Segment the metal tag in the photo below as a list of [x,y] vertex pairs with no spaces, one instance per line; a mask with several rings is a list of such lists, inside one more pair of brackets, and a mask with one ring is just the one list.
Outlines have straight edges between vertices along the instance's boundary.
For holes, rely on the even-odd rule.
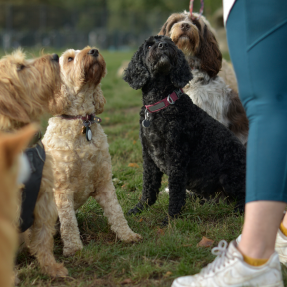
[[150,121],[148,118],[149,117],[149,113],[147,109],[145,111],[145,118],[142,122],[142,126],[146,128],[148,128],[149,127],[151,122]]
[[82,126],[81,133],[84,134],[86,133],[86,127],[84,126]]
[[92,139],[92,133],[90,127],[86,127],[86,139],[89,141],[93,140]]
[[150,125],[150,121],[148,119],[144,119],[142,122],[142,126],[146,128],[148,128]]

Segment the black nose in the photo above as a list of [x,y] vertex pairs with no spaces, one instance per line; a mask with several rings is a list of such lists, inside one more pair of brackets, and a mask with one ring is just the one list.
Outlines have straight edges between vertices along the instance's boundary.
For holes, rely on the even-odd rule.
[[162,49],[167,48],[168,44],[167,46],[167,43],[163,42],[161,42],[158,44],[158,48]]
[[99,51],[96,49],[92,49],[87,53],[89,54],[96,57],[97,55],[98,57]]
[[186,23],[182,23],[181,25],[181,29],[184,31],[186,31],[190,28],[190,24]]
[[52,54],[52,60],[59,62],[59,56],[56,54]]

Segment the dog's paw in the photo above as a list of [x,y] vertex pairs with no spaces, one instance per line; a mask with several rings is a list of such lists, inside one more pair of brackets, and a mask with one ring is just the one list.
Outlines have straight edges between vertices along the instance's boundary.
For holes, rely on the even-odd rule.
[[134,214],[134,215],[142,213],[142,212],[144,208],[144,206],[140,203],[138,204],[133,208],[129,210],[127,214],[130,215]]
[[120,237],[120,240],[126,242],[126,243],[137,242],[141,240],[142,240],[142,236],[136,233],[132,232],[129,233],[124,235]]
[[64,246],[63,251],[63,255],[66,257],[73,255],[78,251],[82,250],[83,249],[83,245],[81,241],[77,244],[75,244],[68,246]]
[[63,263],[56,263],[50,266],[45,266],[44,270],[43,270],[44,272],[52,277],[66,277],[68,274],[68,270],[64,267]]

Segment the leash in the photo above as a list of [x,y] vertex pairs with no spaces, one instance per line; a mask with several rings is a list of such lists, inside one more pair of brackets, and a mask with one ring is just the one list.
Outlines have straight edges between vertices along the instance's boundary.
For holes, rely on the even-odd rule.
[[82,131],[81,129],[82,134],[86,134],[86,137],[87,141],[91,141],[92,139],[92,133],[90,127],[91,125],[95,123],[99,123],[102,121],[101,118],[95,116],[95,114],[91,114],[84,116],[76,116],[68,115],[62,114],[64,115],[60,115],[57,117],[68,120],[81,119],[83,122]]
[[[201,0],[201,6],[199,12],[199,17],[198,15],[197,20],[199,20],[199,19],[203,13],[204,7],[204,0]],[[190,0],[190,4],[189,8],[191,16],[192,16],[193,8],[193,4],[194,0]]]
[[146,108],[145,113],[145,118],[142,122],[142,126],[146,128],[148,128],[150,125],[149,114],[150,113],[156,112],[165,108],[169,106],[169,105],[173,105],[184,93],[182,89],[178,89],[172,92],[172,93],[162,100],[155,103],[156,104],[149,105],[145,105]]

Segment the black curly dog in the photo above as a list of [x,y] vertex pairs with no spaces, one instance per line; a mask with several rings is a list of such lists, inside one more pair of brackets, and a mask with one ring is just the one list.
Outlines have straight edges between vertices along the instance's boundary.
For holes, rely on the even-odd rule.
[[222,190],[223,195],[237,201],[236,209],[243,211],[245,198],[246,150],[239,140],[226,128],[193,103],[189,96],[183,93],[174,103],[156,112],[148,113],[149,127],[143,127],[141,122],[145,119],[146,105],[152,105],[165,98],[172,93],[185,86],[192,78],[189,66],[182,51],[178,49],[171,39],[165,36],[152,36],[145,41],[134,55],[125,72],[124,79],[134,89],[142,89],[143,106],[140,113],[140,134],[143,156],[143,187],[141,200],[128,214],[134,214],[139,213],[145,208],[155,203],[159,190],[163,173],[167,174],[169,178],[169,216],[174,217],[180,214],[181,210],[185,203],[187,188],[206,198],[213,197],[218,190]]

